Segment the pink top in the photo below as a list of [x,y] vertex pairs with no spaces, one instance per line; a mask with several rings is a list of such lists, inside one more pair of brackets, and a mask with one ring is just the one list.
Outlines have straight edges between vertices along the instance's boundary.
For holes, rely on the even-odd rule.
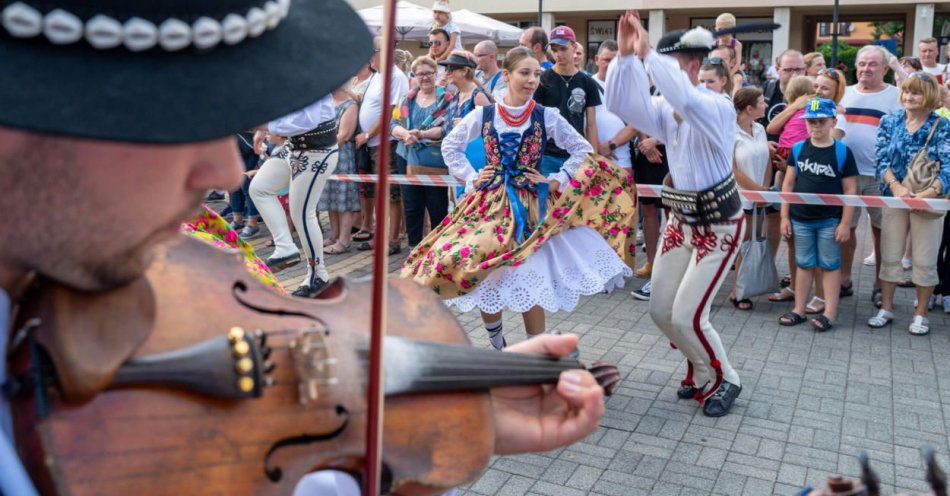
[[795,144],[808,138],[807,128],[804,120],[800,118],[805,112],[805,109],[800,109],[785,124],[779,137],[778,146],[787,148],[791,148]]

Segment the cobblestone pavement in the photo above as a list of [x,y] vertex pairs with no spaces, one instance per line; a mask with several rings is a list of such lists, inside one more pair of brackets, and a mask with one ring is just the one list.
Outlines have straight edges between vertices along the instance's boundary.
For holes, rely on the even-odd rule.
[[[624,378],[595,433],[576,445],[545,453],[495,458],[480,479],[462,489],[460,495],[617,495],[791,495],[806,484],[820,483],[828,473],[859,474],[854,452],[867,449],[886,490],[926,489],[918,448],[925,443],[937,448],[943,468],[948,468],[950,408],[950,316],[937,309],[930,314],[932,334],[921,338],[907,334],[914,290],[898,289],[895,325],[874,332],[864,324],[875,310],[869,302],[874,269],[859,263],[870,250],[870,238],[863,220],[859,235],[854,297],[843,299],[836,330],[818,335],[807,324],[789,329],[778,325],[777,316],[790,309],[790,303],[769,303],[764,297],[756,298],[754,312],[736,310],[726,301],[731,275],[715,301],[710,315],[742,380],[743,391],[730,415],[717,419],[705,418],[695,402],[676,399],[675,389],[686,370],[680,352],[672,349],[647,314],[647,303],[633,300],[628,293],[643,282],[628,280],[627,290],[585,297],[573,312],[548,315],[548,329],[579,334],[582,359],[616,362]],[[370,272],[371,252],[352,252],[327,258],[331,275],[363,276]],[[475,346],[489,346],[477,312],[457,314]],[[520,315],[505,313],[505,333],[511,343],[525,338]],[[302,263],[277,274],[291,291],[305,277]],[[253,240],[263,257],[270,253],[265,235]],[[404,244],[402,253],[390,259],[390,271],[396,270],[407,254]],[[780,274],[786,271],[784,246],[779,260]]]

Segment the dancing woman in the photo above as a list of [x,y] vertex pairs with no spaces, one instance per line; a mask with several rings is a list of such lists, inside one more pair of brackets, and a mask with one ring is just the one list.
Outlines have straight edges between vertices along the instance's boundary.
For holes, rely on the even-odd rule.
[[[480,308],[493,347],[500,349],[506,345],[501,328],[501,312],[506,309],[522,313],[528,335],[544,333],[544,311],[572,310],[580,297],[621,286],[624,277],[632,274],[624,259],[634,255],[634,235],[628,238],[630,218],[636,215],[633,180],[625,171],[592,152],[592,148],[555,109],[537,105],[531,98],[540,81],[541,67],[526,48],[515,48],[506,55],[503,73],[510,89],[501,103],[477,108],[459,122],[443,142],[442,153],[451,174],[466,183],[467,193],[449,216],[419,244],[404,263],[401,275],[433,288],[448,304],[464,311]],[[559,170],[546,178],[536,171],[548,136],[572,155]],[[480,136],[484,139],[488,165],[478,173],[465,157],[466,144]]]

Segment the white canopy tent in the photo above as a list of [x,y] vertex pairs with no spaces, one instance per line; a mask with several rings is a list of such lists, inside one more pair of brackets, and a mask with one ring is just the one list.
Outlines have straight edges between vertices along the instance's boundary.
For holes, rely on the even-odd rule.
[[502,43],[509,44],[518,42],[522,33],[521,29],[512,25],[466,9],[462,9],[452,13],[452,20],[463,30],[463,36],[466,36],[467,32],[466,26],[477,26],[481,29],[490,31],[484,39],[490,39],[498,43]]
[[[428,34],[434,22],[431,10],[414,3],[403,0],[398,0],[396,10],[396,23],[395,30],[400,40],[409,40],[413,41],[428,40]],[[379,34],[383,22],[384,12],[384,6],[380,5],[359,10],[358,13],[374,34]]]
[[[514,26],[468,10],[464,9],[452,13],[452,20],[462,31],[462,39],[465,45],[484,40],[492,40],[499,43],[517,43],[522,31]],[[396,11],[396,32],[399,40],[412,41],[427,41],[429,32],[432,28],[434,23],[431,9],[419,5],[405,0],[398,0]],[[383,22],[383,7],[380,5],[359,10],[358,13],[373,33],[378,34]]]

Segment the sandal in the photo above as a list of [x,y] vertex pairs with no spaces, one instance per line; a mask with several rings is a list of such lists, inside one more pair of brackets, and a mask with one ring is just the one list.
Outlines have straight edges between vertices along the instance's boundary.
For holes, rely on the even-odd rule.
[[778,302],[793,301],[795,296],[794,292],[795,291],[788,287],[784,287],[778,292],[773,294],[768,297],[769,301],[774,302]]
[[323,245],[324,248],[328,247],[337,243],[337,239],[335,238],[328,238],[324,240]]
[[367,241],[359,244],[356,249],[359,251],[369,251],[373,249],[373,245],[369,242]]
[[351,237],[355,241],[364,242],[369,241],[373,239],[373,234],[374,233],[362,230],[360,230]]
[[826,332],[833,329],[834,325],[823,313],[811,319],[811,322],[816,332]]
[[781,279],[780,284],[780,288],[784,288],[792,286],[791,285],[791,278],[790,276],[786,276]]
[[740,300],[737,300],[734,296],[728,299],[733,305],[736,308],[743,311],[752,311],[754,306],[752,301],[748,298]]
[[804,322],[805,322],[806,318],[805,316],[798,314],[793,311],[789,311],[781,316],[779,320],[780,325],[785,326],[795,326],[799,325]]
[[325,254],[333,255],[337,255],[349,252],[350,250],[350,244],[344,245],[332,245],[325,248],[324,251]]
[[882,306],[882,300],[883,300],[881,288],[876,288],[872,290],[871,300],[875,307],[880,309]]
[[844,297],[849,297],[854,295],[853,286],[853,281],[846,286],[842,284],[839,294],[839,298]]
[[909,327],[908,332],[914,335],[925,335],[930,332],[929,327],[929,323],[928,319],[924,317],[919,315],[915,315]]
[[810,302],[806,305],[805,312],[807,314],[823,314],[825,307],[825,302],[821,297],[814,296]]
[[395,255],[401,253],[401,246],[398,242],[394,245],[390,245],[387,252],[389,256]]
[[867,324],[870,328],[877,329],[882,328],[886,326],[892,322],[894,318],[894,314],[884,309],[880,309],[876,315],[868,320]]

